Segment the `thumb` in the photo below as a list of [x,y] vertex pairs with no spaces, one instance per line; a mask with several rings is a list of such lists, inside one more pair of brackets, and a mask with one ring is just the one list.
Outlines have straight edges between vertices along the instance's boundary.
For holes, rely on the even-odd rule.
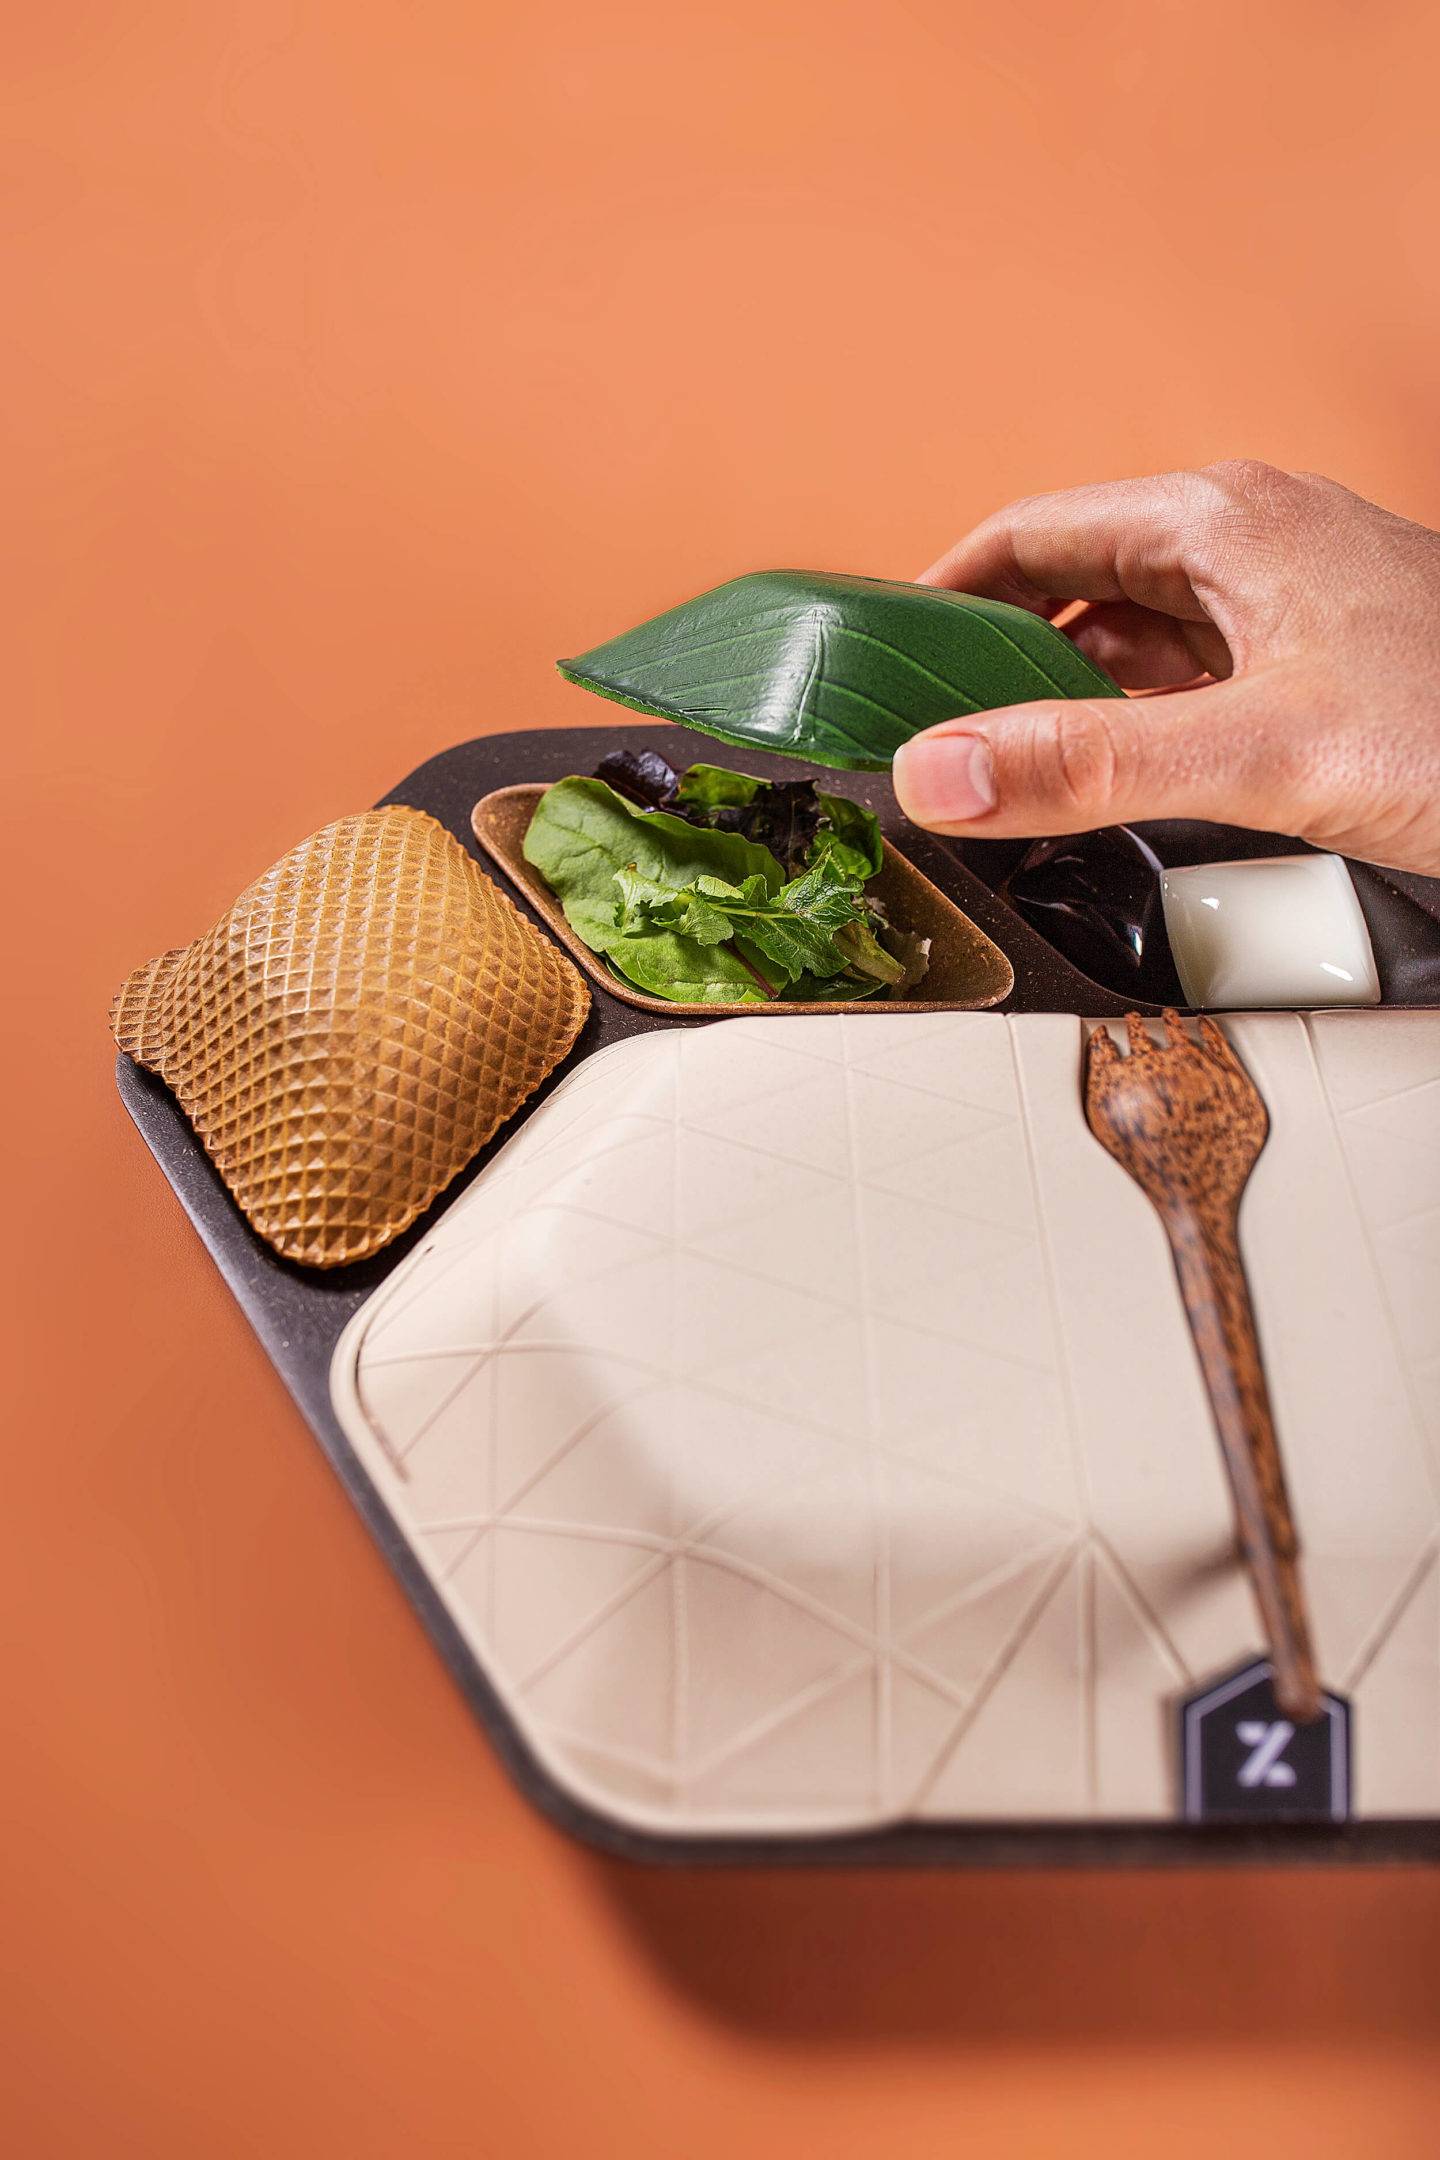
[[1263,694],[1256,676],[1154,697],[1060,701],[1009,707],[940,723],[905,742],[894,756],[892,779],[900,807],[914,823],[937,831],[994,837],[1064,834],[1136,819],[1187,816],[1268,829],[1295,830],[1295,802],[1287,797],[1285,762],[1278,756],[1273,691]]

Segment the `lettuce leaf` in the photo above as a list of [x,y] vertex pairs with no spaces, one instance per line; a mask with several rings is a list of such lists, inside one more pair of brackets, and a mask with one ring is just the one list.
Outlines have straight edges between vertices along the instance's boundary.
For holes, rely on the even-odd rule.
[[877,873],[883,864],[883,843],[878,818],[870,809],[847,798],[821,792],[813,778],[779,783],[701,762],[678,774],[657,751],[622,749],[606,753],[595,775],[640,808],[667,810],[697,825],[739,834],[771,850],[791,878],[828,849],[845,872],[865,879]]
[[[618,975],[650,993],[681,1002],[754,1003],[773,998],[863,997],[915,980],[913,954],[897,955],[882,911],[865,898],[864,885],[884,857],[874,813],[841,798],[819,796],[810,781],[777,785],[715,767],[693,767],[680,780],[657,753],[612,752],[603,765],[631,795],[600,779],[572,776],[549,787],[535,809],[522,852],[560,900],[570,926]],[[758,835],[769,830],[801,867],[787,878],[784,861]],[[673,811],[644,806],[673,799]]]

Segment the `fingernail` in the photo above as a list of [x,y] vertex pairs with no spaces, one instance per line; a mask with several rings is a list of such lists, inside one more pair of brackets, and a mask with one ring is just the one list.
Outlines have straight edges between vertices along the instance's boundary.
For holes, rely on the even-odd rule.
[[893,757],[892,780],[903,811],[918,825],[934,827],[965,823],[981,818],[996,808],[997,796],[993,755],[987,740],[969,734],[922,733],[901,745]]

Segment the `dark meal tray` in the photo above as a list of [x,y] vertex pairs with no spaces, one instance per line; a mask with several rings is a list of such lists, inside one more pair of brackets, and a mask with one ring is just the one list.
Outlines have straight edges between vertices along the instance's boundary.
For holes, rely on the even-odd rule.
[[[281,1260],[246,1225],[166,1085],[123,1055],[116,1061],[120,1097],[517,1784],[553,1821],[601,1849],[632,1859],[683,1862],[1047,1865],[1422,1861],[1440,1859],[1440,1821],[1321,1824],[956,1824],[799,1839],[669,1837],[641,1834],[585,1808],[554,1784],[535,1761],[351,1450],[330,1407],[329,1370],[337,1340],[350,1318],[533,1110],[585,1057],[612,1042],[659,1027],[709,1024],[637,1008],[601,990],[572,1056],[408,1233],[371,1260],[333,1272],[309,1271]],[[844,790],[877,810],[888,836],[1004,950],[1015,968],[1015,990],[999,1009],[1106,1015],[1135,1007],[1072,969],[961,860],[958,849],[912,826],[899,815],[884,776],[846,774]],[[499,787],[590,771],[617,737],[615,727],[515,731],[456,746],[421,765],[384,798],[430,813],[475,855],[470,813],[478,799]],[[685,730],[645,722],[643,737],[679,765],[694,760],[696,739]],[[717,750],[712,760],[791,779],[794,767],[774,756]],[[522,891],[511,893],[530,919],[540,922]]]

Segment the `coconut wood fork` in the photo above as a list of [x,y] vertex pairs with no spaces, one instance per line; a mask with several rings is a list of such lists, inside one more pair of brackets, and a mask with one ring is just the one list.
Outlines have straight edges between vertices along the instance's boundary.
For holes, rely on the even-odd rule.
[[1139,1015],[1125,1016],[1131,1054],[1123,1055],[1103,1025],[1090,1034],[1086,1056],[1084,1108],[1093,1134],[1150,1198],[1164,1225],[1226,1463],[1234,1503],[1240,1549],[1248,1568],[1270,1651],[1277,1704],[1297,1724],[1319,1716],[1321,1702],[1299,1565],[1299,1550],[1239,1246],[1239,1201],[1268,1133],[1268,1115],[1258,1091],[1215,1022],[1201,1017],[1199,1043],[1190,1037],[1177,1011],[1165,1012],[1165,1044],[1156,1044]]

